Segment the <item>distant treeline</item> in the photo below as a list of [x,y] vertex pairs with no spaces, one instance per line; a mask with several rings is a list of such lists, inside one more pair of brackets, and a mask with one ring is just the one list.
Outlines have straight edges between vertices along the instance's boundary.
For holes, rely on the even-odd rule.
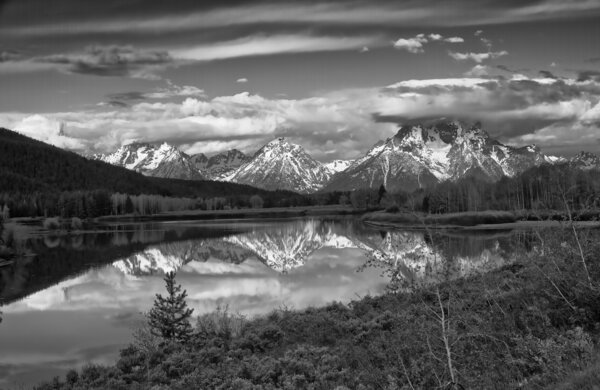
[[571,208],[576,210],[589,209],[597,209],[600,205],[600,172],[595,170],[585,171],[571,167],[565,164],[556,166],[546,165],[533,168],[513,178],[504,178],[494,183],[466,180],[453,183],[442,183],[426,194],[423,199],[423,209],[432,213],[475,211],[490,209],[503,210],[565,210],[565,202]]
[[314,204],[314,199],[291,193],[274,191],[260,194],[246,194],[223,196],[186,198],[147,194],[134,195],[118,193],[111,193],[105,190],[96,190],[92,191],[51,192],[15,193],[0,193],[0,209],[6,207],[10,217],[34,217],[39,216],[52,217],[56,216],[66,218],[72,217],[87,218],[92,218],[109,215],[122,215],[127,214],[148,215],[172,211],[197,210],[220,210],[250,208],[259,208],[305,206]]
[[[473,178],[467,178],[453,182],[443,182],[431,188],[418,190],[411,193],[400,192],[393,194],[387,193],[381,198],[380,206],[397,211],[404,209],[437,214],[485,210],[528,211],[559,210],[566,211],[567,205],[571,211],[596,210],[600,208],[600,172],[595,170],[585,171],[564,165],[544,165],[535,167],[513,178],[505,177],[496,182],[483,181]],[[374,206],[374,199],[370,205]]]

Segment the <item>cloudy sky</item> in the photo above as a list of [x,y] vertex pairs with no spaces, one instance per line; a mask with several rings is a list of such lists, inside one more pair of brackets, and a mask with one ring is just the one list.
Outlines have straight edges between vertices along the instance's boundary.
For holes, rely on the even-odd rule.
[[129,141],[170,142],[191,154],[200,152],[213,153],[234,147],[251,153],[274,137],[282,135],[303,146],[320,161],[357,157],[378,141],[394,134],[399,124],[442,117],[482,121],[489,133],[507,143],[517,145],[536,143],[547,153],[569,155],[581,150],[600,151],[600,0],[483,0],[475,2],[464,0],[277,1],[105,0],[98,2],[75,0],[0,0],[0,124],[41,140],[83,153],[108,152]]

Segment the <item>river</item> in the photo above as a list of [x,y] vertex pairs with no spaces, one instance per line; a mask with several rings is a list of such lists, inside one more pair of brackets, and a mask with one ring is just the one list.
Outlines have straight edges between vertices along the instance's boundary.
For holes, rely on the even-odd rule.
[[518,253],[529,250],[536,243],[532,232],[516,230],[467,232],[451,230],[434,232],[370,229],[355,218],[320,217],[288,220],[244,220],[209,222],[176,222],[111,224],[99,225],[96,231],[58,236],[47,235],[18,243],[30,255],[17,259],[13,265],[0,268],[0,299],[3,321],[0,325],[0,388],[21,388],[63,374],[69,369],[90,363],[111,364],[116,360],[119,350],[131,340],[132,330],[143,321],[143,313],[151,307],[155,294],[164,292],[163,274],[169,271],[177,271],[177,280],[187,291],[189,305],[196,315],[210,312],[219,307],[248,316],[261,315],[280,308],[300,309],[321,306],[334,301],[346,303],[364,296],[384,293],[392,278],[401,288],[491,270],[514,260]]

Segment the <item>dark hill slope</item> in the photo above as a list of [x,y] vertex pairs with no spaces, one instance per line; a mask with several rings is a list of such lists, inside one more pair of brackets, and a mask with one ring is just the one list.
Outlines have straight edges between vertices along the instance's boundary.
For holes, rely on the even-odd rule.
[[241,184],[210,181],[193,181],[147,177],[124,168],[115,166],[96,160],[91,160],[74,153],[41,142],[4,128],[0,128],[0,192],[6,193],[17,192],[46,192],[104,190],[132,194],[158,194],[168,196],[204,197],[251,195],[256,194],[269,199],[302,197],[291,192],[272,192]]

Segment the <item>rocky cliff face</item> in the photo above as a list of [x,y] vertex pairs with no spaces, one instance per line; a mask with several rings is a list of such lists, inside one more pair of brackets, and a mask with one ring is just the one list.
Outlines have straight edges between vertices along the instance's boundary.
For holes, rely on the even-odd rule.
[[204,154],[198,154],[191,157],[193,163],[198,171],[199,171],[206,177],[212,180],[220,180],[224,177],[231,175],[234,171],[242,165],[250,161],[251,157],[247,156],[237,149],[233,149],[226,152],[221,153],[207,158]]

